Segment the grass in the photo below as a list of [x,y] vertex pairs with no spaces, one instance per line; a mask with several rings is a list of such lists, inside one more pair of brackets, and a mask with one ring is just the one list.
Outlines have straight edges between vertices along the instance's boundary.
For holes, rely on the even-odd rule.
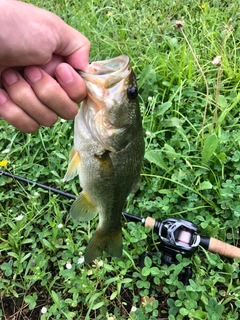
[[[68,23],[82,32],[91,40],[90,61],[112,57],[125,53],[130,56],[133,68],[137,72],[146,146],[146,153],[142,169],[142,182],[136,194],[130,194],[126,204],[126,211],[141,217],[151,216],[160,221],[168,217],[187,219],[199,226],[202,235],[214,237],[234,245],[239,246],[240,207],[239,92],[240,71],[239,22],[239,4],[217,0],[209,2],[161,0],[87,1],[36,1],[31,2],[56,13]],[[123,232],[124,255],[122,259],[114,259],[104,256],[88,267],[80,262],[88,241],[97,224],[97,220],[79,224],[71,220],[68,214],[72,200],[0,175],[0,318],[4,319],[141,319],[235,319],[239,319],[240,298],[239,259],[229,259],[206,251],[200,247],[190,258],[178,256],[179,264],[167,266],[161,263],[162,250],[159,245],[159,237],[139,224],[124,221]],[[0,161],[7,160],[7,170],[20,176],[75,194],[80,191],[78,179],[64,184],[61,180],[66,172],[68,155],[73,141],[73,121],[60,121],[52,128],[41,128],[36,134],[26,135],[0,120]],[[193,275],[189,285],[184,286],[178,277],[188,265],[192,265]],[[139,257],[146,251],[155,253],[145,259],[145,268],[139,268]],[[212,58],[221,55],[221,66],[212,65]],[[184,21],[181,31],[176,26],[176,21]]]

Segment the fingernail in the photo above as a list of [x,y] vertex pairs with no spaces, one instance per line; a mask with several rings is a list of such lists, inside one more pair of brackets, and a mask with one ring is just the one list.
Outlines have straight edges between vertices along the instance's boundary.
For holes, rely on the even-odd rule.
[[18,81],[18,77],[17,73],[13,70],[9,69],[9,70],[4,71],[2,75],[4,81],[7,85],[11,85],[17,82]]
[[60,64],[57,69],[56,71],[56,75],[59,77],[62,82],[68,84],[66,83],[71,83],[73,80],[73,76],[72,71],[69,67],[64,64]]
[[35,67],[28,67],[30,68],[26,68],[24,72],[25,76],[29,81],[33,83],[36,82],[42,78],[42,74],[39,68]]
[[2,104],[6,103],[7,99],[7,97],[6,93],[2,90],[0,88],[0,105],[4,105]]

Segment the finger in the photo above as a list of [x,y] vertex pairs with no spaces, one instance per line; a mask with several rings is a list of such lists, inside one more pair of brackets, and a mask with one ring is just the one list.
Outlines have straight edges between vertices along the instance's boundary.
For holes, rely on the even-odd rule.
[[62,63],[57,66],[55,73],[57,79],[62,88],[66,91],[69,97],[73,100],[77,102],[81,102],[86,96],[86,87],[85,83],[78,73],[68,64],[66,63]]
[[18,107],[9,97],[6,92],[2,89],[0,89],[0,117],[7,122],[15,127],[19,130],[26,133],[32,133],[38,130],[39,128],[39,124],[27,114],[26,114],[24,110]]
[[74,118],[78,111],[78,107],[77,103],[72,100],[58,82],[49,75],[43,70],[37,67],[25,67],[24,74],[26,79],[33,89],[36,95],[41,102],[45,105],[52,110],[62,118],[66,119],[70,119]]
[[23,110],[32,118],[38,123],[46,126],[50,126],[54,124],[57,120],[58,116],[55,112],[44,105],[38,98],[31,87],[23,77],[19,73],[12,69],[6,69],[2,74],[2,79],[4,87],[12,101]]
[[44,65],[39,66],[47,73],[53,77],[55,76],[55,71],[57,66],[64,61],[64,58],[61,56],[53,54],[53,55],[50,61]]

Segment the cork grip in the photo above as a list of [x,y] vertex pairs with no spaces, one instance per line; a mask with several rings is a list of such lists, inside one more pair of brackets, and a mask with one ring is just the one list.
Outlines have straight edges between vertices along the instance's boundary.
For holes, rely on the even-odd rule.
[[210,238],[210,242],[209,245],[208,250],[214,253],[217,253],[224,256],[231,258],[240,258],[240,248],[234,246],[221,241],[214,238]]
[[147,216],[145,223],[145,227],[150,227],[152,230],[154,228],[155,220],[154,218],[148,217]]

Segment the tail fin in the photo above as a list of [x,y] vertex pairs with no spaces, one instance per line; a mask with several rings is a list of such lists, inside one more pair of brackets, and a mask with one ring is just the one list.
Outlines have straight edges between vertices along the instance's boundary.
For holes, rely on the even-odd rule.
[[85,263],[89,263],[93,260],[102,255],[103,251],[105,251],[110,255],[114,257],[121,257],[122,253],[122,237],[121,226],[120,228],[111,233],[105,233],[99,228],[96,230],[86,249],[84,257],[85,257]]

